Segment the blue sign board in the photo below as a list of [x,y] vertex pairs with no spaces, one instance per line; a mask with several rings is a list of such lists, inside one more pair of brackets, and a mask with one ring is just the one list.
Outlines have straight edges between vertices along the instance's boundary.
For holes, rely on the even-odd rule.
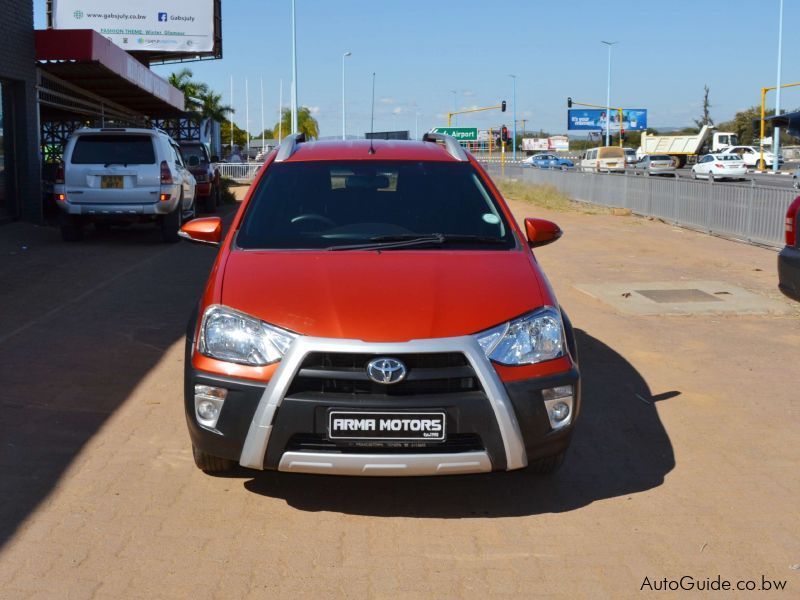
[[[568,130],[596,131],[606,131],[606,111],[602,109],[568,109]],[[638,131],[647,129],[647,109],[623,109],[623,119],[622,128],[626,131]],[[611,131],[620,130],[619,117],[619,112],[612,109],[610,127]]]

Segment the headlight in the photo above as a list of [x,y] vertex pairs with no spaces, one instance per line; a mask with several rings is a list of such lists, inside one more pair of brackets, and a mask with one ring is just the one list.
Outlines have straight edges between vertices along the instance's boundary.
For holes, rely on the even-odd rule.
[[503,365],[520,365],[537,363],[564,356],[564,340],[562,320],[559,312],[554,307],[545,307],[534,312],[476,335],[475,337],[489,359]]
[[216,305],[207,308],[202,321],[199,339],[199,350],[201,354],[220,360],[254,366],[261,366],[280,361],[297,335],[265,323],[257,319],[223,306]]

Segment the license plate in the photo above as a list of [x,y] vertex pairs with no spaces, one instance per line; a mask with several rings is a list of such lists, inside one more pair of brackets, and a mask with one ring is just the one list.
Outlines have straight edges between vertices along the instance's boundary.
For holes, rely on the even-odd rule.
[[446,416],[444,412],[428,412],[340,411],[334,410],[329,412],[328,437],[332,440],[339,440],[444,441],[446,434]]
[[617,163],[613,162],[607,163],[607,166],[610,167],[616,167],[617,165]]
[[123,189],[123,176],[101,176],[101,189]]

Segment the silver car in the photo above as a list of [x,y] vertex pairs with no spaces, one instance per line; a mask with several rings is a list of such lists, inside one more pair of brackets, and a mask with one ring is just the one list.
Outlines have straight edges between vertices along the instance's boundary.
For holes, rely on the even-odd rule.
[[676,176],[675,164],[671,156],[667,155],[646,155],[639,160],[635,166],[635,173],[648,176],[653,175],[667,175]]
[[184,162],[179,145],[165,132],[157,129],[135,128],[109,128],[95,129],[83,128],[73,133],[66,144],[63,164],[59,170],[54,187],[56,204],[61,211],[61,230],[64,241],[78,241],[82,236],[82,228],[88,221],[99,227],[111,224],[135,221],[149,221],[159,225],[164,242],[176,242],[181,224],[195,215],[196,181]]

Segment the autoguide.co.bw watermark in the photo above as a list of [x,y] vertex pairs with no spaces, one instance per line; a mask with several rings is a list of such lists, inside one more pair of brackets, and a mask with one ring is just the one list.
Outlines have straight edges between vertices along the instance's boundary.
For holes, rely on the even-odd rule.
[[653,579],[645,576],[639,591],[767,591],[785,591],[787,580],[770,580],[761,574],[760,581],[755,579],[731,580],[725,579],[718,575],[714,578],[697,578],[687,575],[674,579],[667,578]]

